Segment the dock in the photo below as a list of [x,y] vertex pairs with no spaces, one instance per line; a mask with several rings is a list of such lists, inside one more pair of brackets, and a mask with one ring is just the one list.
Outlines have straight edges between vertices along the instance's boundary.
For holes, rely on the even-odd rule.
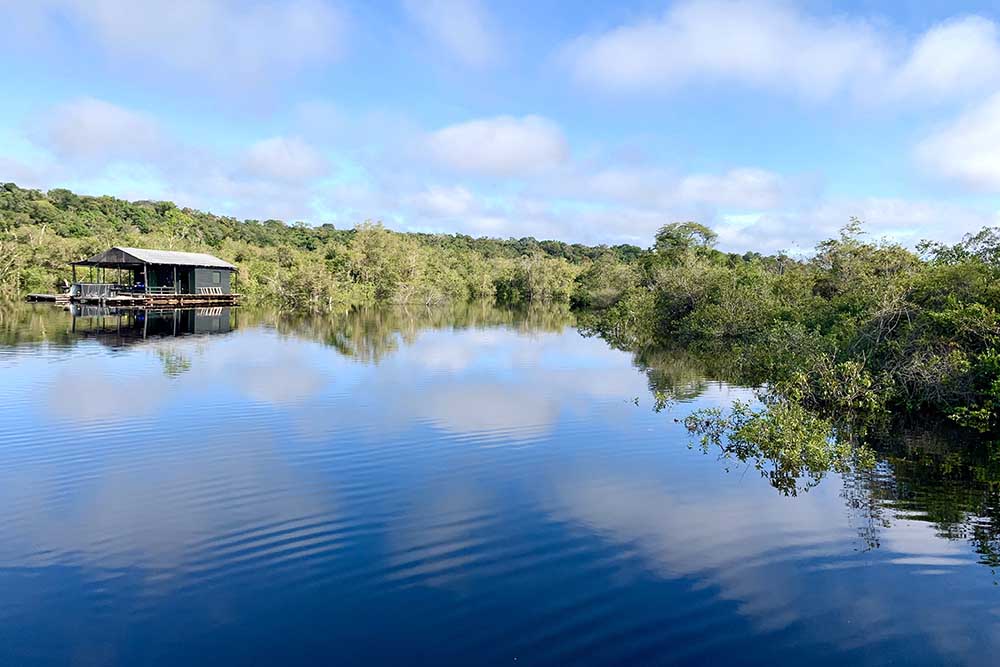
[[[209,254],[116,246],[94,256],[71,263],[73,280],[64,294],[28,294],[27,301],[94,305],[115,308],[225,307],[239,305],[240,295],[235,291],[238,272],[234,265]],[[89,269],[90,280],[77,281],[77,268]]]
[[123,308],[193,307],[218,307],[239,305],[240,294],[185,294],[171,293],[155,294],[151,293],[121,294],[114,294],[106,296],[88,295],[72,296],[68,293],[58,294],[45,294],[33,293],[26,296],[28,302],[48,302],[63,305],[71,303]]

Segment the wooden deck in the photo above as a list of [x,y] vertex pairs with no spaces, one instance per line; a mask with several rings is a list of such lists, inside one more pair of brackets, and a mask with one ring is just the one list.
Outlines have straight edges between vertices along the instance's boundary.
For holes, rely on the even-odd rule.
[[197,307],[230,306],[239,304],[240,294],[203,293],[197,294],[177,294],[172,293],[152,293],[120,294],[112,296],[78,296],[72,297],[68,294],[29,294],[25,299],[35,302],[50,302],[63,304],[74,303],[110,306],[127,308],[132,307],[161,307],[184,306]]
[[27,302],[50,302],[66,304],[70,302],[70,298],[68,294],[48,294],[32,293],[25,297]]

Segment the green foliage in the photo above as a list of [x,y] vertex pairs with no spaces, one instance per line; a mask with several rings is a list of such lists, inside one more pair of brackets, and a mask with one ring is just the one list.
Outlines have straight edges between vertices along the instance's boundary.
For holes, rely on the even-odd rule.
[[668,262],[678,262],[688,254],[695,253],[702,254],[714,247],[717,240],[717,234],[707,227],[699,223],[693,222],[685,222],[681,223],[671,223],[660,227],[655,236],[654,251]]
[[44,193],[7,184],[0,185],[0,298],[15,298],[29,292],[59,292],[71,278],[70,263],[115,245],[210,252],[239,266],[239,289],[248,302],[319,312],[338,310],[346,306],[379,302],[432,304],[483,299],[509,302],[568,301],[576,289],[575,277],[597,258],[612,257],[614,262],[634,261],[642,251],[634,246],[594,247],[528,238],[503,240],[453,235],[406,234],[393,232],[376,223],[364,223],[351,230],[337,230],[331,225],[286,224],[276,220],[239,220],[175,206],[172,202],[127,202],[109,197],[85,197],[60,188]]
[[667,225],[658,232],[655,250],[636,262],[634,284],[588,323],[590,329],[607,336],[616,344],[683,344],[715,359],[726,359],[744,384],[768,385],[809,409],[858,420],[881,420],[888,415],[919,412],[950,416],[959,423],[981,430],[1000,429],[1000,372],[991,355],[1000,347],[1000,230],[984,230],[952,247],[924,242],[919,256],[895,244],[865,240],[859,221],[851,220],[838,237],[819,243],[811,259],[796,261],[784,256],[726,255],[711,248],[714,236],[692,222]]
[[248,302],[292,310],[339,312],[351,306],[379,302],[426,305],[484,300],[506,303],[562,302],[595,312],[580,316],[585,331],[600,334],[619,347],[633,349],[680,345],[735,370],[743,384],[768,385],[790,400],[824,415],[874,421],[890,414],[931,412],[977,430],[996,431],[1000,426],[1000,264],[1000,229],[986,229],[953,246],[924,242],[916,254],[896,244],[866,240],[859,222],[853,219],[836,238],[819,243],[810,259],[797,261],[785,255],[728,254],[715,249],[716,233],[693,221],[661,226],[650,251],[631,246],[587,246],[527,238],[502,240],[455,235],[397,233],[371,222],[346,230],[270,220],[238,220],[174,206],[171,202],[127,202],[109,197],[84,197],[59,188],[46,193],[0,184],[0,298],[15,298],[27,292],[60,290],[71,278],[69,263],[115,245],[211,252],[239,266],[239,289]]
[[771,402],[763,409],[755,411],[748,402],[736,401],[728,411],[715,408],[699,410],[685,418],[684,425],[692,435],[697,437],[703,451],[719,450],[722,457],[751,465],[777,489],[787,495],[795,495],[818,484],[829,470],[845,473],[857,466],[868,467],[874,465],[874,457],[870,450],[853,446],[849,439],[838,436],[831,422],[820,417],[793,401],[780,400]]
[[971,371],[981,388],[977,399],[967,406],[960,406],[954,409],[950,416],[956,423],[984,433],[994,431],[998,426],[998,415],[1000,415],[1000,351],[993,348],[977,356],[972,366]]
[[632,264],[623,263],[614,254],[608,253],[597,258],[576,277],[572,301],[575,306],[586,308],[607,308],[616,304],[639,279],[636,267]]

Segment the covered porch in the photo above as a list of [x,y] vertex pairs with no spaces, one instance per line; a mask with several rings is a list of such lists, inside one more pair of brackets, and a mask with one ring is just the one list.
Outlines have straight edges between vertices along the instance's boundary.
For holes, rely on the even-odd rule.
[[169,295],[179,296],[218,295],[233,295],[231,279],[235,274],[235,266],[208,254],[115,247],[94,256],[72,263],[73,281],[69,293],[70,299],[110,299],[122,297]]

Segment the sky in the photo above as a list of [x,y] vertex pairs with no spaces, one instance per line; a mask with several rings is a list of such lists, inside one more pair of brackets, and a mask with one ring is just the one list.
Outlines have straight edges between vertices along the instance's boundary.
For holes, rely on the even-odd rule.
[[366,0],[169,0],[0,0],[4,103],[0,107],[0,180],[43,189],[66,187],[79,193],[159,200],[241,218],[280,219],[348,228],[369,219],[396,229],[648,246],[659,225],[693,219],[715,228],[724,250],[803,253],[857,216],[871,235],[912,246],[924,238],[950,242],[1000,220],[1000,13],[994,2],[779,0],[615,0]]

